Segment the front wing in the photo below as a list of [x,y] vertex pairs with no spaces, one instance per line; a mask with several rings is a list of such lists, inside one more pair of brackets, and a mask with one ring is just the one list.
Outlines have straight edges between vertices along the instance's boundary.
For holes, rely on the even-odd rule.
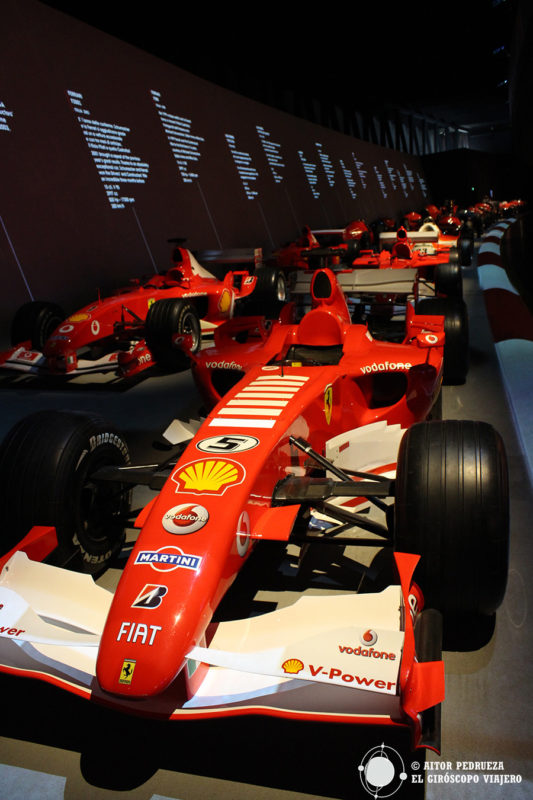
[[91,577],[30,560],[25,552],[18,550],[11,555],[0,575],[0,672],[41,679],[81,696],[126,712],[166,719],[219,717],[254,713],[302,719],[411,726],[415,744],[421,743],[421,711],[439,705],[444,696],[443,662],[438,660],[418,665],[415,653],[413,624],[408,592],[417,556],[396,555],[401,582],[376,593],[301,597],[295,604],[257,617],[215,624],[208,629],[209,646],[204,642],[189,652],[185,666],[171,686],[159,696],[131,702],[101,691],[95,678],[98,647],[113,594],[95,584]]

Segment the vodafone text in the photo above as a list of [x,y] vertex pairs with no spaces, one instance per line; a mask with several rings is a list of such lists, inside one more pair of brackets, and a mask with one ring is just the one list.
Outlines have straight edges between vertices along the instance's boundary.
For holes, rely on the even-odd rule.
[[372,647],[366,648],[359,646],[353,647],[339,645],[339,651],[342,653],[352,654],[357,656],[372,657],[377,659],[381,659],[394,661],[396,657],[395,653],[391,652],[381,651],[376,650]]

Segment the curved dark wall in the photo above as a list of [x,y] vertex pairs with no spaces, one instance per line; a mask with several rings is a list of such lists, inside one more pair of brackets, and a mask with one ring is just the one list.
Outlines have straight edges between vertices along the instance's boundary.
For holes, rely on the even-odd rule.
[[[533,92],[533,6],[530,0],[516,0],[516,13],[509,82],[510,86],[509,99],[515,152],[529,167],[533,167],[533,106],[532,102]],[[529,175],[533,173],[530,168]]]
[[260,247],[270,250],[295,237],[304,223],[317,227],[340,226],[357,217],[394,216],[425,203],[427,192],[420,160],[306,122],[224,90],[33,0],[4,0],[0,9],[1,45],[0,148],[2,163],[0,207],[0,254],[4,291],[0,299],[0,327],[4,333],[15,307],[30,299],[55,299],[70,311],[130,277],[168,268],[170,252],[168,237],[186,236],[189,248]]
[[531,196],[529,176],[529,170],[525,168],[523,162],[512,154],[486,152],[467,149],[460,149],[425,156],[421,158],[429,187],[437,203],[441,203],[447,199],[455,199],[460,206],[468,207],[482,200],[485,196],[497,200],[527,199]]

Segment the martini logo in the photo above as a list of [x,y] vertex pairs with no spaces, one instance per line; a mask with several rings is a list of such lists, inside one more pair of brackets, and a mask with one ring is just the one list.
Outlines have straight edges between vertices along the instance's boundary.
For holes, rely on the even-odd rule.
[[360,640],[363,645],[371,646],[375,644],[378,638],[376,632],[370,629],[360,635]]
[[283,662],[282,667],[285,673],[290,674],[298,674],[304,667],[303,663],[300,659],[292,658]]
[[231,294],[228,289],[224,289],[220,297],[218,305],[219,310],[223,313],[225,313],[230,310],[231,304]]
[[146,584],[135,600],[132,604],[131,608],[154,609],[160,606],[163,598],[168,593],[168,588],[162,585]]
[[247,435],[231,434],[210,437],[202,440],[196,444],[197,449],[207,453],[218,454],[242,452],[253,449],[259,444],[259,440],[255,437]]
[[333,404],[332,391],[332,386],[331,384],[326,387],[324,394],[324,411],[326,420],[328,425],[329,425],[331,421]]
[[162,525],[167,532],[178,535],[192,533],[201,529],[209,521],[209,513],[203,506],[192,503],[186,503],[174,507],[165,513],[162,519]]
[[228,487],[235,486],[243,482],[246,472],[240,463],[227,460],[204,459],[178,467],[171,477],[177,486],[176,492],[181,491],[196,494],[207,494],[222,495]]
[[128,685],[131,684],[134,672],[136,661],[128,659],[124,661],[121,670],[119,679],[119,683]]
[[165,546],[156,551],[142,551],[138,552],[135,560],[135,565],[149,565],[155,570],[159,572],[169,572],[181,568],[197,571],[200,567],[202,561],[202,557],[185,553],[179,548],[175,546]]

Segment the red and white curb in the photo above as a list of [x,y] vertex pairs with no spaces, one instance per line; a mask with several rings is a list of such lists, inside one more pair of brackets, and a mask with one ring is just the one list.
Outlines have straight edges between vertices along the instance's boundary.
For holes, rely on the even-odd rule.
[[496,225],[485,234],[479,249],[477,262],[479,282],[483,291],[487,314],[509,402],[532,482],[533,482],[533,416],[532,409],[533,387],[533,316],[517,291],[510,282],[503,265],[501,250],[501,241],[506,230],[516,220],[510,219]]

